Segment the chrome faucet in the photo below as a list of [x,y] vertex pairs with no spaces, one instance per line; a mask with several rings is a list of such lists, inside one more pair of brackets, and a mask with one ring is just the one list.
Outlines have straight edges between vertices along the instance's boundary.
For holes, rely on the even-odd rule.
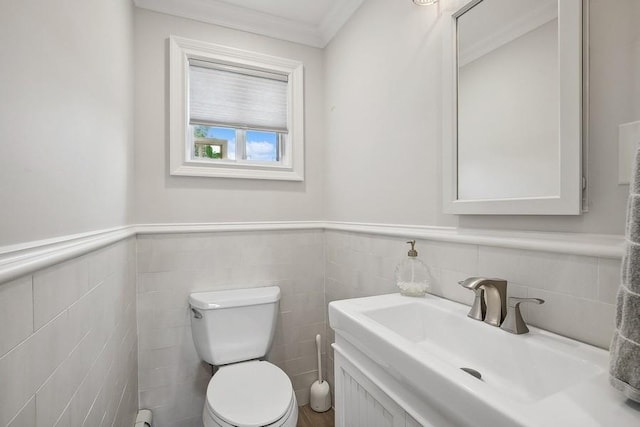
[[[506,302],[507,281],[502,279],[492,279],[481,277],[472,277],[459,282],[460,285],[475,292],[475,298],[474,303],[468,315],[468,316],[477,320],[483,320],[487,323],[499,327],[506,316],[507,309]],[[486,315],[483,311],[483,307],[484,302],[483,293],[486,294]]]

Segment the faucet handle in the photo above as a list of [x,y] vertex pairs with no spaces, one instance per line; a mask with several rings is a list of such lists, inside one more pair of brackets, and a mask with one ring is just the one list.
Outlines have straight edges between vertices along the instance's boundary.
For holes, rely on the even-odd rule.
[[538,304],[538,305],[542,304],[546,301],[545,300],[538,298],[529,298],[513,297],[509,297],[508,300],[508,306],[511,307],[515,307],[519,306],[520,303],[531,303]]
[[506,316],[500,328],[514,334],[521,334],[528,333],[529,330],[523,318],[519,307],[521,303],[526,303],[543,304],[545,301],[539,298],[528,298],[508,297],[508,307]]

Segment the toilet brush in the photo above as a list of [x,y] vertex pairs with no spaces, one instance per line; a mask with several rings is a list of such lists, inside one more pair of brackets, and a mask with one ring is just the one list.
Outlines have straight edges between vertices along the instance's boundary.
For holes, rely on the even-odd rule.
[[325,412],[331,408],[331,399],[330,390],[328,382],[323,380],[322,376],[321,355],[321,337],[319,333],[316,337],[317,354],[318,364],[318,379],[311,385],[310,394],[310,408],[316,412]]

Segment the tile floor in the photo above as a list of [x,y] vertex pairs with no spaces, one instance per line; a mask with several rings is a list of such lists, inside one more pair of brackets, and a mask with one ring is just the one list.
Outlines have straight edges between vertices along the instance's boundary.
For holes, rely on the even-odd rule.
[[326,412],[322,413],[317,413],[312,410],[308,404],[299,408],[299,413],[298,418],[297,427],[334,427],[334,412],[333,408]]

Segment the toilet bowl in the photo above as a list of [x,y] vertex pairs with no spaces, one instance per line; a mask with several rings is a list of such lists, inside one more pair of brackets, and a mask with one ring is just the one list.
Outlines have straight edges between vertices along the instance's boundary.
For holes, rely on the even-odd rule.
[[284,427],[295,427],[297,419],[297,404],[290,380],[284,372],[276,366],[266,361],[249,361],[221,367],[211,379],[207,388],[206,402],[203,414],[204,427],[259,427],[263,426]]
[[208,383],[203,413],[204,427],[296,427],[298,412],[297,403],[290,379],[280,368],[263,360],[273,341],[280,296],[279,287],[261,288],[207,292],[191,294],[189,301],[192,313],[191,323],[196,349],[201,359],[219,368]]

